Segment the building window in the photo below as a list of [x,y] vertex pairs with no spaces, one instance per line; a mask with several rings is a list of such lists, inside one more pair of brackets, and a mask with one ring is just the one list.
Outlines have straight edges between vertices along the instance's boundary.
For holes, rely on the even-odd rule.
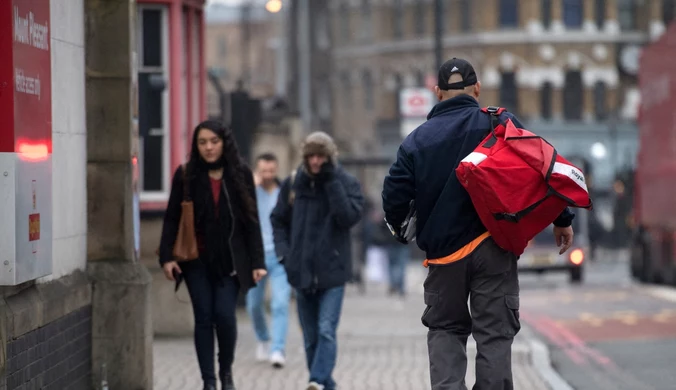
[[362,41],[370,41],[372,37],[372,15],[371,10],[372,12],[370,0],[362,0],[361,5],[361,25],[362,23],[361,33],[360,37]]
[[553,89],[553,84],[550,82],[545,82],[542,86],[540,92],[540,110],[542,119],[548,120],[552,120],[552,111]]
[[362,77],[363,92],[364,100],[364,108],[368,111],[373,110],[374,106],[374,92],[372,76],[371,72],[368,70],[364,70]]
[[564,118],[567,120],[575,120],[577,121],[582,120],[584,95],[582,80],[582,75],[580,71],[577,70],[573,71],[567,71],[565,77],[564,94],[563,98]]
[[568,28],[581,28],[583,21],[583,7],[582,0],[563,0],[562,9],[563,7],[563,19],[564,25]]
[[499,17],[499,23],[500,27],[505,28],[513,28],[518,27],[519,13],[518,0],[500,0]]
[[352,92],[350,80],[350,75],[347,71],[343,71],[340,75],[340,82],[342,87],[339,91],[342,89],[343,93],[342,94],[343,101],[342,101],[344,108],[350,108],[352,105]]
[[392,10],[394,14],[393,21],[394,19],[393,27],[394,29],[393,34],[394,38],[402,38],[403,34],[404,26],[404,17],[403,0],[395,0]]
[[339,19],[340,33],[341,39],[343,43],[349,43],[350,39],[350,32],[349,23],[350,15],[348,5],[343,1],[340,6],[340,15]]
[[676,13],[676,0],[662,0],[662,16],[664,25],[667,26],[673,21]]
[[607,104],[607,89],[605,83],[599,80],[594,87],[594,100],[595,116],[597,120],[601,121],[607,119],[608,115]]
[[545,29],[549,29],[551,25],[552,19],[552,0],[541,0],[541,16],[542,24]]
[[415,30],[417,35],[422,37],[426,35],[426,30],[427,24],[425,19],[426,3],[422,1],[415,2]]
[[594,11],[595,15],[595,22],[598,29],[601,30],[604,28],[606,15],[606,1],[604,0],[595,0],[595,7]]
[[168,91],[165,85],[168,78],[167,65],[167,51],[168,47],[167,36],[167,8],[163,6],[138,6],[138,47],[139,59],[138,76],[139,116],[138,120],[139,140],[139,177],[142,200],[159,201],[165,200],[168,193],[170,171],[169,154],[170,147],[169,130],[167,115]]
[[618,12],[618,19],[621,31],[631,31],[636,29],[636,4],[635,0],[617,0]]
[[472,27],[472,13],[471,0],[459,0],[460,4],[461,30],[465,32],[471,31]]
[[516,76],[515,72],[503,72],[501,77],[500,96],[500,105],[516,115],[518,115],[519,108],[518,93],[518,89],[516,83]]

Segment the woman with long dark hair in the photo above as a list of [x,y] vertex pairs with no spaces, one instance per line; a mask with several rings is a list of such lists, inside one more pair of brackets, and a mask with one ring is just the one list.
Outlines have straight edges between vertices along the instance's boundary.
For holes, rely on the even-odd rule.
[[[219,376],[224,390],[235,390],[231,367],[233,362],[237,335],[236,322],[236,308],[238,291],[245,292],[252,287],[266,274],[263,246],[257,210],[255,190],[252,173],[241,157],[230,129],[215,121],[206,121],[199,124],[194,131],[190,158],[184,169],[180,166],[174,174],[170,196],[165,216],[160,246],[160,261],[166,277],[171,281],[185,279],[192,303],[195,320],[194,341],[205,390],[216,390],[216,377],[214,367],[214,327],[218,341]],[[193,201],[195,229],[199,251],[199,259],[179,263],[175,261],[172,254],[181,216],[181,204],[183,200],[184,176],[188,181],[189,198]]]

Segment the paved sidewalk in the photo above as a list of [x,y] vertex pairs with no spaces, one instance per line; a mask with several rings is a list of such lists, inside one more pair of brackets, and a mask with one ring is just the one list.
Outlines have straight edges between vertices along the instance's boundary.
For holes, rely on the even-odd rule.
[[[339,327],[339,357],[334,376],[341,390],[422,390],[430,388],[426,340],[426,330],[419,321],[424,307],[422,296],[420,271],[411,268],[409,283],[411,288],[409,296],[404,300],[387,297],[383,286],[368,285],[366,295],[360,295],[354,286],[348,286],[343,313]],[[250,320],[244,311],[239,313],[239,337],[234,368],[235,382],[238,390],[304,390],[307,379],[301,335],[295,308],[292,304],[287,349],[287,366],[281,370],[276,370],[266,363],[258,363],[254,360],[255,340]],[[201,390],[201,382],[193,345],[191,339],[169,339],[157,338],[154,343],[154,388],[164,390]],[[530,345],[527,338],[528,328],[515,339],[513,351],[514,385],[518,390],[544,390],[548,388],[530,364]],[[475,344],[470,343],[468,350],[470,360],[467,377],[467,384],[470,389],[474,382],[473,360],[476,352]]]

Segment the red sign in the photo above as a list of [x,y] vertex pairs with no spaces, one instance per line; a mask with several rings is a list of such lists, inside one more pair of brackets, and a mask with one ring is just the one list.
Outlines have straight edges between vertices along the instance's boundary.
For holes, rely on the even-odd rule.
[[40,239],[40,215],[41,214],[38,213],[34,214],[30,214],[29,217],[29,241],[36,241]]
[[50,31],[50,0],[13,0],[3,1],[0,7],[0,52],[2,56],[0,63],[0,152],[15,152],[27,154],[29,158],[37,158],[44,154],[52,152],[51,80]]

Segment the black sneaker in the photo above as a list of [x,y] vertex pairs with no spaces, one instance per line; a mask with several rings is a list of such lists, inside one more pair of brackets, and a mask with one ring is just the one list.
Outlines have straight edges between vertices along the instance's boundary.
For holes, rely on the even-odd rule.
[[222,379],[222,390],[236,390],[235,388],[234,381],[232,375],[233,374],[225,374]]
[[216,385],[214,384],[206,383],[208,384],[204,384],[203,390],[216,390]]

